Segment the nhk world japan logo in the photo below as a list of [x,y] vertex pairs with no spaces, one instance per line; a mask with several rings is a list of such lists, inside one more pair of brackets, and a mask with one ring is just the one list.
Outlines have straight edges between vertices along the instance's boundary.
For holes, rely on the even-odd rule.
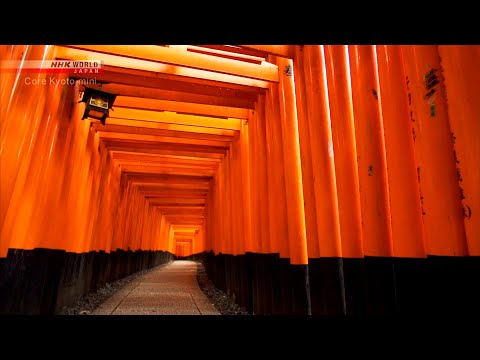
[[99,60],[81,60],[83,61],[75,60],[27,60],[23,61],[8,60],[4,61],[0,61],[0,71],[4,72],[39,73],[52,73],[75,74],[98,74],[103,73],[103,61]]

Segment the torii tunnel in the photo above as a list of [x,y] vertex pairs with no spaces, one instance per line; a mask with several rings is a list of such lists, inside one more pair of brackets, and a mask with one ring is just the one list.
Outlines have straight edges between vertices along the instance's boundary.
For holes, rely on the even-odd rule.
[[[200,260],[213,283],[253,314],[340,315],[365,314],[480,313],[480,46],[461,45],[1,45],[0,86],[0,312],[6,314],[57,314],[59,309],[114,280],[177,259]],[[106,118],[100,119],[85,96],[91,92],[110,95]]]

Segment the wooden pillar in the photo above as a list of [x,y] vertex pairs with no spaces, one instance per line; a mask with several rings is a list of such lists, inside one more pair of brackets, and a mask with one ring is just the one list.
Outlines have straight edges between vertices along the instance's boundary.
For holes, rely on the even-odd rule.
[[236,180],[233,159],[233,147],[231,142],[227,155],[228,163],[228,185],[230,204],[230,232],[231,250],[230,254],[237,255],[237,228],[236,224],[237,216],[237,204],[235,201],[236,184]]
[[315,201],[319,247],[320,257],[341,257],[340,229],[335,174],[334,155],[331,128],[330,115],[324,53],[322,46],[308,45],[304,48],[304,66],[307,108],[308,130],[310,134],[312,163],[314,182]]
[[259,184],[260,174],[258,165],[261,154],[259,149],[258,130],[258,124],[257,124],[259,117],[257,111],[256,111],[254,116],[249,120],[249,151],[250,179],[251,189],[250,187],[251,203],[251,237],[252,253],[260,253],[262,249],[261,239],[260,203],[261,199],[260,195]]
[[218,240],[217,247],[218,245],[217,251],[221,253],[225,254],[227,250],[226,243],[226,228],[225,209],[228,204],[225,198],[225,164],[223,160],[222,163],[220,163],[218,171],[219,171],[218,192],[218,204],[216,217],[217,225],[219,228]]
[[233,199],[234,197],[233,204],[234,204],[236,213],[235,218],[235,229],[234,229],[236,240],[235,254],[243,254],[245,250],[245,229],[244,222],[245,204],[243,200],[245,189],[244,174],[242,174],[242,169],[241,165],[242,153],[241,134],[239,134],[234,141],[232,154],[233,170]]
[[349,47],[353,104],[358,162],[362,220],[363,246],[365,255],[374,256],[392,256],[393,252],[390,206],[389,202],[387,170],[383,124],[379,95],[379,87],[375,47],[371,45],[355,45]]
[[270,200],[269,195],[269,180],[267,155],[266,132],[266,122],[268,121],[266,117],[266,108],[265,95],[260,95],[257,102],[256,111],[257,116],[254,125],[257,137],[256,138],[257,144],[256,151],[258,152],[256,157],[258,174],[258,178],[259,212],[261,244],[261,253],[267,254],[271,252],[270,236],[269,231],[269,224],[270,220],[269,215],[269,204]]
[[456,165],[446,102],[444,80],[440,65],[440,59],[437,46],[429,45],[425,46],[402,46],[411,119],[414,131],[414,146],[418,169],[421,195],[426,248],[429,255],[452,255],[463,256],[467,254],[467,248],[459,186],[457,179]]
[[295,73],[295,81],[296,103],[297,109],[300,149],[301,154],[302,176],[306,232],[309,258],[316,258],[320,257],[317,223],[317,214],[315,204],[315,197],[314,184],[315,180],[313,172],[311,144],[310,145],[311,137],[308,126],[308,105],[306,96],[305,79],[305,74],[303,70],[304,60],[304,51],[303,46],[295,46],[295,57],[294,61]]
[[244,206],[244,220],[243,224],[244,228],[244,252],[253,252],[252,225],[251,195],[251,186],[250,155],[249,146],[250,148],[249,139],[249,120],[242,122],[240,133],[241,149],[241,166],[243,189],[243,195],[242,199]]
[[284,164],[284,154],[282,128],[280,122],[280,110],[279,89],[278,84],[271,84],[268,94],[266,98],[269,104],[270,117],[267,124],[267,140],[271,154],[272,167],[269,169],[272,181],[272,186],[271,193],[275,195],[271,199],[274,214],[271,221],[278,237],[276,240],[276,245],[281,258],[289,258],[288,221],[288,214],[287,199],[288,195],[286,191]]
[[407,93],[400,46],[377,46],[377,53],[382,112],[384,127],[390,202],[391,206],[392,226],[393,255],[397,257],[424,257],[425,253],[419,188],[413,143],[412,127],[409,114]]
[[293,73],[293,61],[288,59],[280,58],[276,60],[280,73],[279,89],[281,116],[282,135],[284,147],[284,162],[285,180],[287,195],[288,217],[289,248],[290,252],[290,260],[291,264],[308,264],[308,259],[304,205],[302,179],[300,150],[299,139],[294,80]]
[[480,80],[480,72],[479,68],[480,58],[480,47],[476,45],[463,46],[441,45],[439,49],[445,82],[448,105],[448,113],[456,157],[457,177],[461,190],[465,228],[468,247],[468,254],[472,256],[480,256],[480,186],[480,130],[479,112],[480,94],[477,88]]
[[344,45],[329,45],[324,47],[325,52],[330,110],[330,116],[332,127],[332,132],[337,190],[342,251],[342,256],[356,258],[363,257],[363,244],[357,160],[357,156],[354,125],[348,51],[348,47]]

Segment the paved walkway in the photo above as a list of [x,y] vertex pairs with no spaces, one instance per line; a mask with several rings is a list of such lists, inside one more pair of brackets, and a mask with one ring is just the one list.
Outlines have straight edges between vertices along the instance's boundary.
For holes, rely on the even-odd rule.
[[159,267],[137,278],[117,292],[97,308],[91,315],[220,315],[199,287],[196,279],[197,269],[197,264],[192,261],[177,260],[167,265]]

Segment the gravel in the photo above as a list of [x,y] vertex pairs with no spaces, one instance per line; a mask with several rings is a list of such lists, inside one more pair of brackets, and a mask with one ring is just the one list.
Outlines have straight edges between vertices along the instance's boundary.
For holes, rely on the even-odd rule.
[[[57,315],[87,315],[91,313],[100,305],[123,287],[138,277],[154,269],[149,269],[140,271],[122,279],[106,284],[105,286],[78,299],[76,303],[69,307],[64,307]],[[197,281],[200,288],[217,310],[223,315],[249,315],[248,310],[235,303],[235,301],[224,292],[216,288],[207,275],[202,263],[197,262]]]
[[245,308],[239,305],[230,297],[224,292],[215,287],[213,283],[209,279],[207,274],[202,263],[197,262],[197,281],[201,289],[206,296],[219,312],[223,315],[249,315],[248,310]]
[[105,301],[123,287],[138,277],[152,270],[151,268],[146,270],[143,270],[113,282],[107,283],[104,287],[100,288],[95,292],[92,292],[78,299],[76,303],[69,307],[64,307],[57,315],[87,315],[94,311],[97,307]]

